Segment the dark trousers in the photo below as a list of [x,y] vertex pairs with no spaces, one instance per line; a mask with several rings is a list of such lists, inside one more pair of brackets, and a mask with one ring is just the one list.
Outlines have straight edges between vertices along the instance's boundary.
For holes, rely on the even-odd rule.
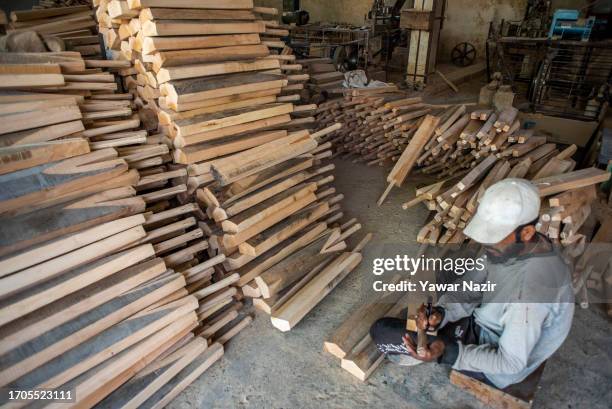
[[[460,341],[464,344],[478,344],[480,329],[472,316],[471,316],[452,323],[447,323],[443,328],[439,330],[436,336],[428,335],[428,344],[437,339],[443,340],[445,346],[444,353],[437,362],[452,365],[456,361],[458,353],[458,346],[457,342]],[[417,336],[416,332],[406,331],[406,319],[386,317],[378,320],[374,323],[370,329],[370,334],[375,343],[380,351],[385,354],[410,354],[404,344],[402,338],[406,333],[413,341],[415,345],[417,341]],[[490,383],[482,373],[477,373],[469,372],[468,375],[486,383]]]

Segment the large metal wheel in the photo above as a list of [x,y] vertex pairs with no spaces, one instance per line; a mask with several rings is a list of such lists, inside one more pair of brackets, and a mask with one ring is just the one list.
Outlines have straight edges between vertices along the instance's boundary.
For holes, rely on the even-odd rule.
[[456,45],[451,53],[451,61],[456,65],[462,67],[466,67],[470,65],[475,61],[476,57],[476,49],[472,44],[467,42],[463,42]]

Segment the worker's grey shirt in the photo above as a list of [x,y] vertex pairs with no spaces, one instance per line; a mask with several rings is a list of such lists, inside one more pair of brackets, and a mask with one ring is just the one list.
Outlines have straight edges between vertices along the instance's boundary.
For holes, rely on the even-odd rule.
[[557,253],[551,252],[512,258],[498,264],[486,259],[484,270],[471,272],[462,279],[477,282],[489,281],[497,284],[495,292],[461,293],[445,293],[437,304],[445,308],[445,315],[442,326],[473,314],[476,322],[481,328],[479,345],[460,345],[453,369],[481,372],[494,384],[500,388],[522,381],[561,346],[570,330],[574,309],[574,301],[569,269]]

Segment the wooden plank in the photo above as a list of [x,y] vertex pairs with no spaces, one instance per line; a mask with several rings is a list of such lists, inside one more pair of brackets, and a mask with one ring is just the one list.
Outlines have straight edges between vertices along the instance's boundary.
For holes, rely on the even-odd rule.
[[11,12],[10,16],[12,22],[21,21],[29,21],[59,16],[81,12],[91,10],[88,6],[83,5],[81,6],[55,7],[42,9],[22,10],[15,10]]
[[[368,333],[363,339],[359,341],[347,355],[341,360],[341,367],[362,381],[365,381],[376,369],[380,365],[384,359],[384,355],[379,351],[376,345]],[[385,315],[391,317],[399,318],[400,312],[405,309],[409,303],[409,299],[405,294]]]
[[286,85],[286,81],[273,74],[268,74],[258,73],[250,73],[217,76],[213,82],[206,78],[199,78],[176,81],[166,84],[160,85],[163,95],[167,97],[168,102],[178,104],[217,98],[228,96],[279,88]]
[[91,195],[119,188],[123,188],[136,185],[139,176],[138,171],[133,169],[112,178],[101,181],[94,184],[85,185],[79,189],[64,193],[58,196],[48,197],[35,203],[31,203],[27,206],[20,207],[12,210],[6,213],[8,215],[14,215],[33,211],[78,199],[84,198]]
[[271,323],[278,329],[284,332],[288,331],[292,328],[323,298],[349,273],[361,262],[362,257],[360,253],[343,253],[319,274],[315,277],[276,311],[271,316]]
[[174,125],[177,133],[176,137],[184,137],[204,132],[208,132],[227,127],[239,125],[291,113],[294,109],[293,104],[289,103],[283,104],[270,104],[253,108],[244,108],[200,115],[191,118],[175,120]]
[[393,293],[385,297],[381,297],[374,302],[365,304],[359,308],[353,310],[351,314],[334,332],[324,343],[324,349],[331,354],[341,359],[345,358],[357,345],[361,340],[369,334],[370,327],[379,319],[385,316],[389,311],[398,301],[403,293]]
[[42,142],[45,142],[74,134],[83,131],[84,127],[81,120],[78,120],[52,125],[45,126],[38,128],[0,135],[0,146],[9,146]]
[[[253,34],[236,34],[208,36],[188,36],[166,37],[145,37],[142,46],[142,53],[147,56],[157,51],[200,49],[234,46],[255,45],[260,43],[259,34],[251,33]],[[191,16],[181,11],[181,15],[189,17]]]
[[257,120],[237,125],[229,126],[210,131],[199,132],[187,136],[177,135],[173,140],[175,148],[179,148],[204,142],[208,142],[229,136],[241,134],[266,129],[276,125],[286,124],[292,120],[289,114],[284,114],[264,119]]
[[458,371],[451,370],[450,379],[451,383],[471,394],[481,401],[495,409],[526,409],[531,408],[532,398],[527,401],[520,399],[492,386],[485,384]]
[[283,207],[276,212],[257,222],[235,234],[225,234],[223,237],[223,244],[228,248],[236,247],[245,241],[280,222],[316,200],[316,196],[311,192],[290,202],[287,206]]
[[194,9],[187,11],[175,8],[146,8],[140,10],[139,18],[142,24],[150,20],[255,20],[256,18],[252,12],[247,10],[222,10],[200,9]]
[[245,72],[268,70],[279,69],[280,65],[278,60],[268,59],[261,59],[252,61],[231,61],[218,63],[200,64],[196,64],[188,66],[163,68],[159,70],[156,76],[158,83],[162,84],[169,81],[191,78]]
[[214,110],[210,112],[215,112],[219,110],[217,107],[240,102],[240,103],[244,103],[247,101],[257,101],[265,98],[279,95],[281,91],[280,87],[278,88],[266,89],[264,90],[225,96],[206,100],[176,104],[169,101],[164,97],[160,98],[160,108],[168,108],[179,113],[185,111],[190,111],[209,108]]
[[186,9],[253,9],[253,0],[234,0],[230,1],[224,0],[127,0],[128,4],[131,9],[138,9],[150,7],[168,7]]
[[233,216],[272,197],[309,179],[326,172],[334,169],[334,165],[330,165],[312,172],[301,172],[295,175],[290,176],[277,183],[271,183],[241,199],[236,201],[225,209],[227,216]]
[[54,241],[48,242],[41,246],[36,247],[0,260],[0,277],[2,277],[72,251],[113,235],[143,224],[145,221],[144,215],[141,214],[105,223],[97,226]]
[[[51,239],[133,214],[144,211],[145,205],[141,199],[129,197],[136,193],[131,187],[110,190],[87,198],[64,203],[29,213],[0,217],[0,223],[3,227],[0,233],[0,257]],[[29,227],[24,229],[24,225]]]
[[100,368],[89,372],[84,377],[79,377],[66,384],[67,387],[75,390],[75,394],[79,394],[78,404],[84,407],[92,407],[110,393],[136,374],[160,355],[186,336],[197,324],[195,313],[190,313],[170,324],[137,344],[106,361]]
[[12,74],[0,73],[0,89],[18,89],[22,88],[24,89],[39,88],[53,86],[64,86],[65,83],[63,74]]
[[67,106],[52,107],[35,111],[16,113],[3,116],[5,121],[0,134],[5,134],[59,123],[81,119],[82,115],[77,105],[65,105]]
[[206,351],[208,346],[205,339],[198,337],[193,339],[188,343],[169,355],[162,359],[159,359],[151,363],[127,382],[101,401],[96,407],[103,409],[111,409],[120,407],[126,409],[136,409],[185,368],[199,356]]
[[258,235],[244,242],[239,245],[239,250],[242,254],[246,254],[257,257],[269,250],[288,238],[292,236],[329,212],[330,208],[329,204],[325,202],[316,205],[314,208],[308,208],[291,216]]
[[301,171],[308,169],[314,165],[313,159],[304,159],[296,158],[280,163],[255,174],[249,178],[244,178],[230,185],[227,192],[230,197],[223,202],[222,206],[226,207],[230,204],[264,187],[273,182],[289,176]]
[[45,164],[4,175],[0,175],[0,185],[2,189],[0,196],[0,213],[27,206],[34,203],[56,198],[89,185],[111,179],[127,171],[127,164],[121,159],[110,159],[117,156],[116,150],[101,150],[56,162]]
[[611,175],[609,172],[595,168],[587,168],[559,175],[552,176],[532,181],[538,188],[542,197],[560,193],[564,191],[581,188],[589,185],[601,183],[608,181]]
[[438,125],[440,119],[434,116],[426,115],[425,119],[411,140],[408,146],[404,151],[394,167],[387,177],[387,183],[393,183],[397,186],[401,186],[406,177],[409,173],[420,155],[425,144],[433,134],[433,132]]
[[[328,253],[322,254],[321,252],[326,241],[330,236],[325,234],[297,251],[288,258],[282,260],[256,277],[255,281],[261,292],[263,298],[270,298],[280,293],[281,291],[301,278],[309,271],[317,265],[329,257]],[[323,233],[328,226],[324,223],[319,223],[314,228],[314,232]]]
[[58,141],[42,142],[31,144],[24,144],[11,147],[0,148],[0,174],[4,174],[15,171],[32,167],[50,162],[53,162],[83,154],[89,153],[89,145],[87,140],[80,138],[71,138]]
[[141,226],[136,226],[77,249],[63,255],[42,263],[22,270],[17,273],[4,277],[0,281],[2,287],[0,290],[0,297],[6,297],[13,294],[54,278],[63,273],[104,256],[112,253],[145,236],[145,232]]
[[[237,180],[254,174],[284,161],[305,153],[313,149],[317,146],[316,142],[308,136],[308,132],[303,133],[297,132],[286,137],[234,155],[223,161],[218,160],[213,163],[211,167],[214,177],[220,182],[223,187]],[[241,164],[238,168],[235,163]]]
[[250,60],[270,55],[267,46],[260,44],[254,45],[246,45],[230,46],[215,48],[197,49],[170,51],[161,51],[154,54],[152,59],[153,65],[153,69],[157,72],[163,67],[179,66],[183,65],[225,61]]
[[182,391],[218,360],[223,356],[224,351],[221,343],[215,342],[209,348],[161,388],[152,396],[139,407],[146,409],[162,409],[167,405]]
[[243,136],[239,135],[233,137],[225,138],[219,141],[213,141],[205,143],[193,145],[182,149],[176,149],[173,154],[175,162],[185,164],[199,162],[242,151],[287,136],[287,131],[278,131],[260,132]]
[[[6,384],[11,382],[68,351],[75,346],[75,340],[83,343],[142,310],[157,301],[171,294],[184,286],[184,279],[180,274],[176,273],[168,276],[142,285],[82,314],[77,320],[65,322],[44,333],[39,333],[39,336],[28,342],[22,342],[8,353],[3,360],[0,370],[0,382]],[[160,259],[156,259],[156,270],[160,274],[165,271],[165,267]],[[147,263],[147,268],[151,268],[151,263]]]
[[177,20],[156,20],[154,21],[147,21],[142,24],[142,31],[144,35],[153,37],[158,36],[204,35],[250,34],[251,33],[263,33],[265,30],[265,26],[262,21],[248,22],[234,22],[228,23],[215,21],[205,22],[196,22]]
[[10,53],[0,53],[0,64],[55,64],[59,65],[64,73],[79,72],[85,70],[85,63],[78,53],[78,58],[74,57],[70,57],[63,55],[57,55],[54,53],[24,53],[20,52]]

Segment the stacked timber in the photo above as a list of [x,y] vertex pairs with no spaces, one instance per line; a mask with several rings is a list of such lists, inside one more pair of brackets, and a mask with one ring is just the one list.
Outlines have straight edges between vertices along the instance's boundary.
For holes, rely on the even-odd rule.
[[[404,94],[392,93],[347,97],[328,101],[321,103],[317,111],[316,119],[318,124],[323,127],[336,122],[342,123],[342,129],[329,135],[325,140],[332,143],[335,155],[341,155],[356,162],[371,165],[388,165],[397,161],[408,144],[426,114],[440,112],[445,108],[424,103],[419,96],[406,98]],[[366,90],[344,91],[355,93],[362,93]]]
[[[431,244],[460,243],[464,241],[462,230],[475,213],[480,199],[487,188],[501,179],[511,177],[529,179],[542,186],[542,197],[561,192],[552,187],[544,188],[552,180],[568,178],[572,180],[573,175],[585,175],[576,185],[568,185],[567,190],[594,184],[609,176],[605,172],[594,169],[589,169],[572,172],[577,164],[570,158],[576,151],[574,144],[560,151],[555,143],[547,143],[545,136],[535,135],[532,130],[522,129],[517,117],[517,110],[512,108],[496,113],[490,110],[479,110],[469,113],[464,112],[465,106],[455,108],[448,119],[427,114],[387,178],[389,186],[382,199],[392,186],[400,186],[412,170],[420,166],[419,172],[436,175],[441,181],[418,189],[415,198],[403,205],[404,210],[422,201],[436,215],[423,228],[417,236],[417,241]],[[539,228],[553,240],[563,239],[563,244],[572,243],[580,238],[574,235],[577,229],[568,227],[564,236],[558,235],[556,222],[551,230],[544,221]],[[544,206],[542,212],[554,211]]]
[[[89,58],[100,57],[101,51],[97,31],[97,24],[94,18],[91,4],[80,4],[76,3],[70,6],[58,5],[54,7],[36,8],[29,10],[18,10],[10,12],[10,21],[6,33],[10,35],[8,43],[10,51],[47,51],[43,49],[37,50],[27,49],[20,50],[19,47],[27,46],[31,48],[28,32],[35,32],[44,39],[47,49],[58,52],[63,50],[79,52],[80,54]],[[18,38],[23,34],[24,38]]]
[[87,61],[75,55],[3,53],[0,69],[4,78],[0,98],[0,110],[4,120],[0,130],[0,223],[0,334],[0,386],[24,390],[47,388],[72,392],[72,405],[117,407],[125,405],[157,407],[163,406],[223,355],[223,344],[250,322],[252,317],[238,317],[239,306],[218,268],[224,258],[210,256],[203,211],[186,194],[186,169],[172,167],[168,141],[161,135],[151,135],[139,128],[141,120],[133,111],[138,101],[130,94],[115,93],[116,83],[108,71],[87,67]]
[[[343,250],[347,246],[343,239],[361,227],[352,224],[340,233],[331,228],[342,216],[339,202],[344,198],[331,187],[333,166],[324,162],[331,156],[330,145],[319,140],[340,125],[311,133],[316,105],[298,105],[308,74],[301,74],[302,66],[296,63],[292,50],[280,39],[289,32],[270,18],[278,13],[275,9],[253,7],[251,0],[231,1],[141,1],[101,1],[97,14],[106,13],[113,19],[125,19],[119,29],[127,27],[136,29],[118,45],[108,41],[106,46],[118,52],[118,57],[134,61],[134,68],[119,72],[128,88],[146,111],[156,118],[147,128],[163,134],[171,141],[173,166],[187,171],[186,195],[206,209],[207,223],[201,223],[210,233],[210,253],[222,261],[221,282],[226,283],[231,294],[256,298],[263,297],[255,278],[316,240],[318,246],[308,247],[313,254],[325,253],[323,237],[335,239],[347,232],[340,240],[327,243],[334,252]],[[310,294],[317,288],[319,298],[302,301],[301,295],[289,304],[295,305],[308,304],[311,309],[332,287],[319,288],[322,282],[338,282],[359,263],[361,256],[357,252],[343,252],[311,274],[313,267],[305,266],[293,272],[292,281],[283,283],[281,290],[309,283],[304,277],[313,278]],[[204,292],[200,294],[204,303],[218,300],[220,296]],[[293,318],[281,328],[288,331],[299,319]]]
[[304,67],[306,72],[309,76],[309,80],[306,85],[309,99],[312,102],[321,102],[325,100],[329,97],[337,97],[343,95],[343,90],[344,74],[337,71],[335,66],[330,58],[308,58],[295,61]]
[[92,0],[39,0],[37,5],[33,6],[33,9],[38,9],[38,8],[42,9],[62,7],[69,7],[82,5],[91,6],[92,4]]
[[402,293],[396,292],[376,299],[372,302],[363,305],[352,312],[349,316],[324,342],[324,350],[340,360],[340,366],[361,381],[365,381],[378,367],[384,359],[384,355],[380,352],[370,336],[369,331],[372,325],[379,319],[385,317],[393,317],[398,318],[409,303],[409,297]]

